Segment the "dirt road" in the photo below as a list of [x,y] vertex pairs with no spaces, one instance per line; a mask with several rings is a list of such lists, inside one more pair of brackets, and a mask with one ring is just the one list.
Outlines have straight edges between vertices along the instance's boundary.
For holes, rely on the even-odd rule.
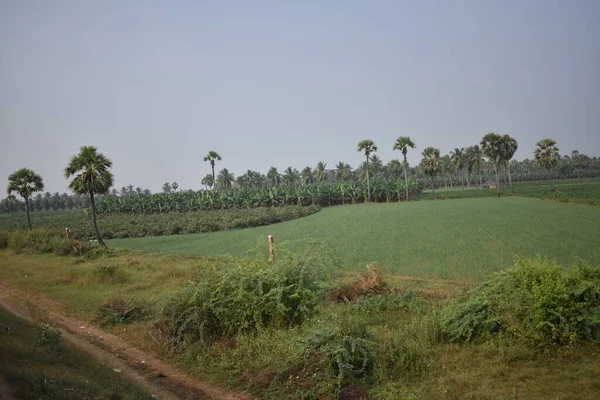
[[204,381],[200,378],[189,375],[165,363],[159,359],[134,347],[117,336],[105,332],[85,322],[61,314],[59,305],[52,301],[39,296],[26,293],[0,282],[0,306],[11,313],[30,322],[34,321],[36,313],[43,312],[44,318],[62,327],[64,339],[91,355],[99,362],[106,365],[142,387],[159,399],[184,399],[247,400],[252,399],[248,393],[233,393]]

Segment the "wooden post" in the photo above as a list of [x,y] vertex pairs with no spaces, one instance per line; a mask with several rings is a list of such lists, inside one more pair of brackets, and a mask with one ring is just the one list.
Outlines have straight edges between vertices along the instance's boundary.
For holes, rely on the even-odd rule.
[[65,228],[65,232],[66,238],[67,240],[71,239],[71,232],[69,228]]
[[272,264],[275,260],[275,257],[273,247],[274,238],[272,235],[268,235],[269,254],[269,260]]

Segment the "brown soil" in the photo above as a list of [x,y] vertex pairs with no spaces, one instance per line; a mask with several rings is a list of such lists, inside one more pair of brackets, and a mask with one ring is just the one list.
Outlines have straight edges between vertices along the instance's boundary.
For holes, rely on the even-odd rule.
[[[121,372],[125,377],[139,385],[160,399],[204,399],[227,400],[241,400],[252,399],[248,393],[234,393],[208,383],[201,378],[187,374],[153,356],[138,349],[117,336],[108,333],[83,321],[60,314],[60,307],[54,302],[39,296],[24,293],[15,288],[7,286],[0,282],[0,307],[29,322],[34,322],[37,309],[43,312],[45,319],[62,327],[64,339],[91,355],[99,362]],[[0,380],[0,400],[11,400],[3,385]]]

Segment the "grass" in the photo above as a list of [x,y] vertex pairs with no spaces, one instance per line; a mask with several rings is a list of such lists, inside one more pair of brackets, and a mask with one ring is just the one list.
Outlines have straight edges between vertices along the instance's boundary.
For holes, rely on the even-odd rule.
[[151,396],[121,377],[111,369],[98,363],[90,356],[72,347],[62,339],[57,348],[51,348],[37,344],[39,328],[16,317],[0,307],[0,375],[11,389],[16,398],[25,399],[151,399]]
[[301,239],[314,238],[327,241],[346,269],[352,270],[361,269],[367,264],[377,261],[396,274],[431,277],[472,279],[485,279],[492,273],[512,264],[515,256],[530,257],[540,254],[566,265],[579,258],[600,264],[600,210],[594,207],[515,197],[495,198],[337,206],[327,208],[316,214],[300,219],[263,227],[213,233],[112,240],[108,245],[139,249],[151,252],[208,256],[230,255],[234,257],[244,256],[247,250],[259,244],[264,246],[266,258],[266,235],[274,235],[276,243],[291,240],[298,241],[292,248],[302,246]]

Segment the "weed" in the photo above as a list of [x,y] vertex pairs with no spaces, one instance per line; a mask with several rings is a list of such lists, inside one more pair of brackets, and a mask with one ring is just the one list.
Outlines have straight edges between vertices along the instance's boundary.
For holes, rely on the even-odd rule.
[[123,271],[115,264],[100,264],[95,267],[95,271],[99,281],[103,283],[118,284],[126,282],[127,278]]
[[55,326],[48,323],[40,323],[37,329],[37,339],[36,341],[37,345],[47,347],[53,350],[56,349],[62,337],[62,331]]
[[150,313],[149,308],[129,297],[122,296],[118,296],[107,301],[100,306],[96,319],[101,325],[105,325],[126,324],[141,321],[149,317]]
[[384,278],[384,270],[380,265],[374,264],[370,264],[366,266],[367,272],[360,274],[356,280],[346,283],[331,290],[328,294],[328,299],[334,302],[338,302],[342,301],[349,302],[355,301],[362,297],[372,295],[388,293],[390,289]]

